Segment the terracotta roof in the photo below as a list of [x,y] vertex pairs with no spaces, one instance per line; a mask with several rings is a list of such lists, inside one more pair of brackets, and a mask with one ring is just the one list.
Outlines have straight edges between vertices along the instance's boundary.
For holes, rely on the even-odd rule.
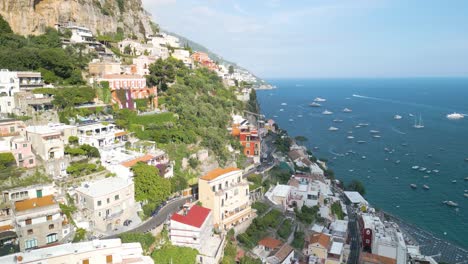
[[323,247],[328,249],[328,248],[330,244],[330,236],[327,235],[322,233],[315,233],[310,236],[309,241],[310,244],[317,243]]
[[103,79],[144,79],[144,77],[140,75],[133,75],[115,74],[108,74],[103,76]]
[[270,237],[266,237],[258,242],[258,244],[263,246],[267,248],[274,249],[279,248],[281,246],[282,242],[280,240],[274,239]]
[[198,228],[202,226],[209,214],[211,210],[201,206],[195,205],[190,208],[189,212],[185,215],[181,215],[176,213],[172,215],[171,220]]
[[367,262],[365,263],[384,264],[396,264],[396,259],[394,259],[382,256],[369,253],[365,252],[361,252],[361,260]]
[[129,133],[126,131],[123,131],[115,133],[115,137],[124,136],[122,135],[126,135]]
[[10,225],[3,225],[5,226],[0,226],[0,231],[5,231],[13,229],[14,227]]
[[286,258],[294,249],[288,244],[284,244],[275,254],[274,256],[279,259],[280,263],[282,263]]
[[29,210],[34,208],[47,206],[51,205],[56,204],[53,194],[39,198],[34,198],[15,202],[15,207],[16,211],[22,211]]
[[224,174],[235,171],[240,171],[240,169],[232,167],[231,167],[223,169],[219,168],[218,168],[211,171],[200,178],[200,179],[209,181],[214,179]]
[[238,249],[237,252],[236,257],[236,261],[240,261],[245,255],[245,251],[242,249]]
[[147,154],[143,156],[132,160],[121,163],[123,166],[127,167],[131,167],[135,165],[139,162],[147,162],[154,158],[154,156],[150,154]]

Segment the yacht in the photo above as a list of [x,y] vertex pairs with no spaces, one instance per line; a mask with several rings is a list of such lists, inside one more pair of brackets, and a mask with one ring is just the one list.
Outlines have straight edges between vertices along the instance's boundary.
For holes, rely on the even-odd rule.
[[379,135],[373,135],[374,138],[381,138],[381,136]]
[[309,106],[314,107],[319,107],[322,105],[316,102],[313,102],[309,104]]
[[281,112],[285,110],[281,108],[279,111],[281,111]]
[[417,187],[417,185],[415,184],[410,184],[410,187],[414,189],[418,188]]
[[360,123],[357,125],[362,126],[367,126],[370,124],[366,123]]
[[449,200],[450,201],[444,201],[443,203],[449,206],[456,207],[458,207],[458,204],[454,202]]
[[414,115],[410,113],[409,114],[410,117],[414,117]]
[[295,120],[293,119],[289,119],[289,122],[293,122]]
[[375,134],[380,133],[378,130],[370,130],[370,133]]
[[360,158],[365,159],[366,159],[366,156],[363,156]]
[[401,115],[395,115],[394,118],[395,120],[399,120],[403,118],[402,117]]
[[345,113],[351,113],[352,111],[352,110],[348,108],[344,108],[343,111]]
[[468,177],[466,177],[465,176],[464,181],[468,181]]
[[341,123],[345,120],[339,119],[334,119],[333,122],[337,123]]
[[400,160],[396,160],[395,163],[395,164],[399,164],[401,161]]
[[332,126],[327,130],[332,131],[336,131],[340,129],[337,128]]
[[425,175],[425,176],[422,177],[424,178],[429,178],[429,175]]
[[432,171],[435,173],[439,173],[439,170],[435,169]]
[[286,106],[288,104],[286,103],[281,103],[282,106]]
[[422,171],[426,171],[426,168],[425,167],[421,167],[420,169],[419,167],[419,171],[424,172]]
[[333,114],[333,112],[326,110],[321,113],[325,115],[329,115]]
[[455,113],[449,114],[448,113],[446,117],[451,120],[456,120],[464,118],[464,115],[459,113],[453,112]]
[[429,190],[431,188],[427,185],[423,185],[423,187],[425,190]]
[[452,183],[457,183],[457,180],[452,180]]
[[419,166],[415,165],[416,166],[412,166],[412,169],[416,170],[419,169]]
[[[357,125],[356,124],[355,128],[361,128],[361,126]],[[468,161],[468,160],[467,159],[467,161]]]
[[468,193],[464,193],[464,195],[467,199],[468,197]]
[[318,97],[317,96],[314,100],[314,102],[326,102],[326,99]]
[[424,127],[421,116],[420,114],[419,119],[415,119],[415,125],[414,123],[413,127],[419,129],[424,128]]
[[354,139],[354,136],[347,136],[348,139]]
[[357,143],[362,144],[366,143],[366,141],[359,140],[361,141],[357,141]]

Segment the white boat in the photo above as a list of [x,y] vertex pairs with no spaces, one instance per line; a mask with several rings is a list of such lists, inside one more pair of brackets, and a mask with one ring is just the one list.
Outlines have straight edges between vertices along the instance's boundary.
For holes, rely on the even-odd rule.
[[286,103],[281,103],[282,106],[286,106],[288,104]]
[[403,118],[402,117],[401,115],[395,115],[394,118],[395,120],[399,120]]
[[466,177],[465,176],[464,181],[468,181],[468,177]]
[[321,113],[325,115],[329,115],[333,114],[333,112],[326,110]]
[[366,143],[366,141],[359,140],[361,141],[357,141],[357,143],[362,144]]
[[456,207],[458,207],[458,204],[452,201],[444,201],[443,203],[449,206]]
[[295,120],[293,119],[289,119],[290,122],[293,122]]
[[434,173],[438,173],[440,171],[436,169],[433,170]]
[[309,104],[309,106],[314,107],[320,107],[321,105],[321,104],[314,102],[313,102]]
[[314,102],[326,102],[326,99],[318,97],[314,99]]
[[366,159],[366,156],[363,156],[360,158],[365,159]]
[[415,184],[410,184],[410,187],[414,189],[418,188],[417,187],[417,185]]
[[464,117],[464,115],[459,113],[453,112],[455,113],[449,114],[448,113],[446,117],[451,120],[456,120],[465,118]]
[[278,110],[281,111],[281,112],[285,110],[283,109]]
[[340,129],[332,126],[327,130],[332,131],[336,131]]
[[381,136],[379,135],[373,135],[374,138],[381,138]]
[[414,123],[413,127],[419,129],[425,128],[424,127],[421,116],[420,114],[419,119],[415,119],[415,125]]
[[423,178],[430,178],[428,177],[430,176],[427,175],[423,176]]
[[354,136],[347,136],[348,139],[354,139]]
[[412,169],[416,170],[419,169],[419,166],[412,166]]
[[380,131],[376,130],[370,130],[370,133],[375,134],[380,133]]
[[457,180],[452,180],[452,183],[457,183]]
[[370,124],[366,123],[359,123],[358,125],[362,127],[364,126],[368,126]]
[[410,117],[414,117],[414,115],[410,113],[409,114]]
[[425,167],[421,167],[420,169],[419,167],[419,171],[424,172],[422,171],[426,171],[426,168]]
[[468,193],[464,193],[464,195],[467,199],[468,197]]
[[423,185],[423,187],[425,190],[429,190],[431,188],[427,185]]
[[346,133],[351,134],[353,133],[353,131],[349,131]]
[[345,120],[339,119],[334,119],[333,122],[337,123],[341,123]]
[[357,125],[356,124],[355,128],[361,128],[361,126]]
[[344,113],[348,113],[352,112],[352,110],[348,108],[344,108],[343,111]]
[[401,161],[400,160],[396,160],[395,163],[395,164],[399,164]]

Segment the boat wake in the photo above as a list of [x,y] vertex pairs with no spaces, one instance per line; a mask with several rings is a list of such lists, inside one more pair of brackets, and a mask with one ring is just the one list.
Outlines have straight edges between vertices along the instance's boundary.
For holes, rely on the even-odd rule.
[[334,152],[330,147],[329,152],[330,154],[341,157],[345,156],[346,155]]
[[392,127],[392,131],[393,131],[399,134],[403,135],[407,134],[406,133],[399,130],[394,127]]
[[453,111],[452,109],[430,105],[417,103],[401,101],[397,100],[389,99],[374,97],[367,96],[355,94],[351,95],[356,98],[366,99],[371,100],[396,104],[412,106],[417,107],[421,107],[431,109],[438,109],[442,111]]

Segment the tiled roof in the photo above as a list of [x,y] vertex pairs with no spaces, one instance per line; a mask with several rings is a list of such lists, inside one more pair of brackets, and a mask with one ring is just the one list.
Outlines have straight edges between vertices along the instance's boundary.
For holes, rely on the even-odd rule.
[[147,154],[143,156],[129,161],[123,162],[122,165],[126,167],[131,167],[135,165],[139,162],[147,162],[154,158],[154,156],[150,154]]
[[144,77],[140,75],[133,75],[115,74],[108,74],[103,76],[103,79],[143,79]]
[[15,207],[16,211],[23,211],[39,207],[42,207],[52,205],[56,203],[53,195],[49,195],[39,198],[34,198],[15,202]]
[[205,175],[200,178],[200,179],[209,181],[214,179],[224,174],[235,171],[240,171],[240,169],[232,167],[231,167],[223,169],[219,168],[218,168],[211,171]]
[[201,206],[195,205],[190,208],[189,212],[185,215],[181,215],[176,213],[172,215],[171,220],[198,228],[202,226],[209,214],[211,210]]
[[14,227],[10,225],[2,225],[4,226],[0,226],[0,231],[5,231],[13,229]]
[[122,131],[115,133],[115,137],[124,136],[122,135],[126,135],[129,133],[126,131]]
[[367,263],[382,264],[396,264],[396,259],[394,259],[382,256],[369,253],[365,252],[362,252],[361,259]]
[[258,244],[263,246],[267,248],[274,249],[279,248],[281,246],[282,242],[280,240],[274,239],[270,237],[266,237],[258,242]]
[[281,264],[286,258],[294,249],[288,244],[285,244],[276,252],[275,257],[279,259]]
[[317,243],[321,245],[323,247],[328,249],[330,242],[330,236],[327,235],[322,233],[315,233],[310,236],[309,241],[310,244]]

